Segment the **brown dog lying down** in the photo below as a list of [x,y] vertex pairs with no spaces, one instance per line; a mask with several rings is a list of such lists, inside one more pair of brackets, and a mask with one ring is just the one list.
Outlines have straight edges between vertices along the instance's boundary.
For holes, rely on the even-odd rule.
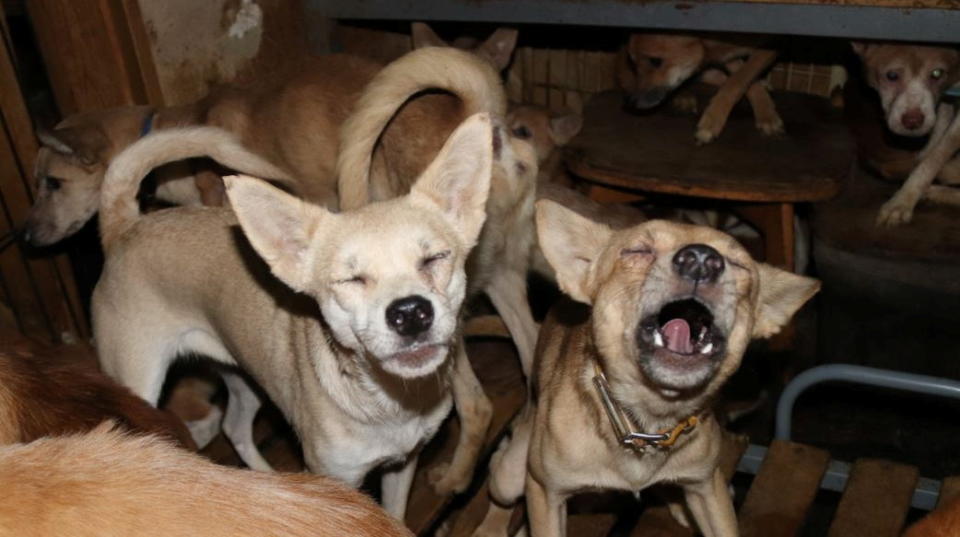
[[0,536],[38,537],[68,534],[72,537],[281,536],[362,536],[375,537],[412,535],[399,522],[390,517],[368,497],[332,479],[304,474],[274,474],[222,467],[151,436],[124,436],[107,423],[87,434],[38,440],[31,443],[0,447],[0,487],[4,492],[4,501],[0,503]]
[[[784,133],[784,125],[776,110],[774,103],[759,77],[772,65],[777,55],[776,51],[762,48],[767,39],[761,37],[725,35],[723,40],[710,39],[700,35],[633,33],[620,55],[617,71],[619,84],[626,93],[627,107],[643,110],[657,106],[687,80],[698,74],[704,73],[703,81],[720,86],[700,118],[695,136],[698,143],[709,143],[720,134],[734,105],[745,95],[754,111],[756,126],[763,134],[774,135]],[[695,102],[684,107],[696,108]]]
[[928,515],[913,525],[904,533],[903,537],[955,537],[960,534],[960,497],[953,499],[938,507]]
[[[149,132],[184,126],[202,124],[220,127],[233,133],[247,149],[275,164],[289,174],[289,179],[280,182],[288,189],[309,200],[336,209],[336,186],[333,176],[340,125],[349,113],[358,94],[381,67],[375,61],[342,54],[332,54],[293,61],[250,85],[225,87],[190,105],[155,109],[143,106],[122,107],[81,113],[67,118],[52,131],[38,133],[41,145],[36,162],[37,195],[23,234],[33,244],[39,246],[52,244],[78,231],[99,209],[99,192],[107,166],[116,155]],[[179,205],[201,205],[221,205],[223,194],[221,177],[209,170],[194,176],[191,169],[177,169],[157,178],[156,198]]]
[[937,202],[960,205],[960,190],[932,184],[936,179],[946,185],[960,185],[960,158],[955,156],[960,147],[960,121],[956,120],[954,106],[943,101],[944,93],[960,79],[960,51],[954,48],[898,44],[853,42],[853,48],[862,61],[866,81],[879,95],[887,129],[897,135],[916,138],[930,137],[926,145],[919,153],[907,152],[890,147],[882,133],[872,131],[869,124],[856,130],[859,140],[861,156],[884,176],[899,179],[910,173],[902,188],[882,206],[877,218],[877,224],[891,226],[909,223],[916,205],[922,197]]
[[88,431],[105,420],[114,420],[124,429],[161,435],[176,441],[183,447],[193,450],[195,445],[183,422],[168,412],[154,408],[125,388],[112,381],[99,371],[92,353],[78,347],[57,352],[37,350],[37,346],[20,343],[0,351],[0,445],[21,442],[29,442],[41,437]]
[[682,488],[694,520],[705,536],[736,536],[736,519],[725,481],[718,470],[721,430],[710,408],[719,389],[736,369],[750,340],[774,335],[819,288],[819,282],[756,262],[734,239],[714,229],[653,220],[617,232],[548,200],[537,203],[537,225],[541,248],[556,272],[562,291],[591,309],[569,303],[554,309],[542,326],[536,354],[535,395],[514,426],[512,436],[492,458],[490,491],[494,501],[477,535],[504,535],[512,510],[505,508],[526,494],[528,515],[533,537],[566,535],[566,500],[580,491],[603,489],[639,491],[657,483],[674,483]]

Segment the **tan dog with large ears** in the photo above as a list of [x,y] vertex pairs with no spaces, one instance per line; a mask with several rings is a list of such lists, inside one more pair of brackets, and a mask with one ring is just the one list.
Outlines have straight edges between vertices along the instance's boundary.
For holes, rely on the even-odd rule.
[[[239,366],[259,384],[290,421],[302,441],[305,461],[312,472],[337,477],[356,487],[373,468],[387,466],[382,482],[384,508],[399,519],[403,517],[420,447],[432,437],[455,403],[464,437],[445,475],[452,483],[469,482],[490,417],[489,406],[462,347],[458,346],[460,311],[467,287],[464,265],[483,225],[494,157],[494,128],[489,117],[480,113],[467,119],[452,135],[408,195],[338,214],[290,195],[259,180],[240,176],[225,180],[232,209],[171,209],[141,216],[131,195],[144,172],[158,162],[187,157],[205,148],[213,157],[237,157],[244,148],[208,127],[167,131],[143,139],[113,161],[103,188],[101,224],[107,260],[93,298],[93,319],[103,370],[155,405],[169,364],[182,355],[200,354],[226,366]],[[242,456],[256,450],[250,430],[258,404],[231,411],[235,400],[231,391],[224,428]]]
[[452,42],[448,42],[439,37],[427,24],[420,22],[412,22],[411,27],[411,40],[413,49],[417,49],[430,46],[441,47],[452,47],[472,52],[487,61],[499,72],[507,69],[517,42],[518,30],[510,28],[498,28],[485,40],[481,42],[471,37],[459,37]]
[[577,308],[570,304],[554,309],[543,324],[538,342],[534,398],[514,427],[513,438],[494,457],[490,489],[495,501],[477,534],[503,535],[509,509],[500,506],[514,504],[525,491],[533,537],[560,536],[566,533],[566,499],[583,490],[609,489],[638,491],[657,483],[675,483],[684,490],[688,506],[702,533],[714,537],[730,537],[738,534],[733,506],[718,464],[722,431],[709,409],[716,393],[738,366],[750,339],[774,335],[819,288],[818,281],[755,262],[733,238],[714,229],[655,220],[615,232],[551,201],[537,202],[537,224],[541,247],[556,272],[560,288],[572,298],[592,308]]

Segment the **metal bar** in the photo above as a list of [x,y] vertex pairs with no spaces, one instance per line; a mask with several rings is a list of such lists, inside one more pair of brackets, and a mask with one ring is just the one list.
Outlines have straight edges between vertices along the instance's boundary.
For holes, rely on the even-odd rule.
[[812,368],[795,377],[785,388],[777,404],[775,434],[778,439],[789,440],[793,407],[798,396],[815,384],[840,381],[894,389],[951,398],[960,399],[960,382],[942,378],[846,364],[831,364]]
[[893,7],[857,6],[834,4],[788,4],[718,1],[657,1],[633,2],[622,0],[376,0],[306,0],[306,8],[324,17],[347,19],[375,19],[469,21],[523,24],[552,24],[743,32],[775,34],[954,43],[959,40],[960,10],[929,8],[906,9]]
[[[921,477],[918,482],[911,501],[912,507],[929,511],[933,509],[937,503],[942,482],[934,479]],[[843,493],[849,477],[851,465],[841,461],[831,460],[820,484],[821,489]],[[763,460],[766,456],[767,448],[756,444],[750,444],[737,465],[737,471],[754,475],[758,473]]]

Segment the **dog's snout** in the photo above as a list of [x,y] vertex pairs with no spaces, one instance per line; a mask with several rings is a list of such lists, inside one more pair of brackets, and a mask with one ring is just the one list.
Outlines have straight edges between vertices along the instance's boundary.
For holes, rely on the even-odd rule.
[[673,258],[673,266],[678,275],[683,278],[697,282],[708,283],[715,282],[725,269],[725,262],[723,257],[716,249],[704,244],[691,244],[680,249]]
[[916,130],[922,127],[926,119],[923,111],[917,108],[907,110],[901,117],[901,123],[907,130]]
[[431,327],[434,316],[432,304],[428,299],[418,295],[414,295],[393,301],[386,309],[386,319],[388,327],[402,336],[415,336],[423,333]]

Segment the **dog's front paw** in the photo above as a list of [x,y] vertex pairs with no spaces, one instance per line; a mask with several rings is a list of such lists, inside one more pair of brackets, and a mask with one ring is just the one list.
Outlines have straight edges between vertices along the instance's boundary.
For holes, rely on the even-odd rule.
[[440,463],[429,470],[427,474],[428,481],[436,493],[440,495],[456,494],[464,491],[470,483],[471,475],[464,475],[459,472],[452,471],[449,463]]
[[888,227],[892,227],[909,223],[912,219],[913,212],[917,201],[912,199],[908,196],[904,196],[898,193],[881,207],[876,222],[876,226]]
[[783,121],[777,114],[773,114],[771,117],[763,118],[758,118],[756,121],[756,128],[765,136],[777,136],[785,134],[785,129]]
[[705,113],[701,118],[698,124],[696,133],[695,134],[696,142],[701,145],[709,143],[716,139],[719,135],[724,125],[724,121],[714,119],[713,114]]

